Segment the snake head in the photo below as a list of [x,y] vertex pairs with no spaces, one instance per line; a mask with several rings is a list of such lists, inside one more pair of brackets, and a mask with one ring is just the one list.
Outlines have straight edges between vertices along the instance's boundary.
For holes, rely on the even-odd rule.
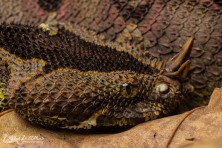
[[[115,90],[110,91],[113,96],[108,99],[110,103],[106,112],[103,116],[98,119],[101,125],[109,126],[119,124],[117,125],[134,124],[140,122],[154,119],[171,114],[182,101],[186,93],[190,90],[188,81],[189,73],[191,69],[190,64],[189,57],[192,47],[193,40],[191,37],[185,44],[182,49],[180,53],[174,57],[167,63],[165,68],[156,75],[142,75],[129,72],[125,72],[124,75],[121,71],[122,76],[120,77],[120,73],[113,73],[112,77],[118,78],[119,79],[113,82],[118,82],[118,84],[112,84],[116,87],[111,87]],[[104,122],[109,121],[107,125]]]
[[189,84],[189,74],[193,68],[190,65],[189,57],[191,52],[193,43],[193,39],[191,38],[190,37],[184,45],[180,53],[179,53],[167,62],[165,68],[158,74],[157,75],[152,87],[151,88],[151,93],[149,97],[149,99],[139,102],[136,106],[136,111],[140,113],[142,113],[145,118],[146,121],[149,120],[153,119],[158,118],[161,116],[165,116],[173,112],[177,106],[181,103],[184,97],[189,91],[193,91],[193,86]]

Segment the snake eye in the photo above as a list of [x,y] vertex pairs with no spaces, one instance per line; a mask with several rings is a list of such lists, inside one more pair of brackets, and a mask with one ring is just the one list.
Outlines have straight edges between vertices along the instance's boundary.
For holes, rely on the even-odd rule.
[[158,93],[159,92],[163,94],[165,94],[169,92],[169,87],[166,83],[163,83],[159,84],[156,88]]
[[124,84],[122,84],[122,89],[121,93],[123,96],[127,98],[134,97],[137,93],[136,89],[131,85],[126,83]]
[[126,83],[122,85],[128,95],[131,93],[131,86],[128,84]]

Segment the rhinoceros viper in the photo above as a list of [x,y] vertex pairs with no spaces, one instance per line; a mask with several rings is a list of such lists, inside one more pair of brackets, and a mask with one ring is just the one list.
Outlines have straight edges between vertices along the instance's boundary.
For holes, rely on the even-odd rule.
[[[135,125],[141,122],[169,115],[184,100],[188,98],[198,98],[198,105],[205,103],[214,88],[222,86],[222,49],[222,26],[222,8],[220,4],[209,0],[198,0],[190,1],[186,0],[126,1],[111,0],[103,1],[89,1],[61,0],[54,2],[47,0],[33,0],[26,4],[24,0],[12,1],[0,1],[1,7],[0,11],[2,15],[0,19],[2,23],[0,27],[0,50],[1,108],[5,109],[9,107],[13,108],[25,118],[34,123],[61,128],[89,128],[93,126]],[[88,31],[93,31],[96,35],[91,38],[101,34],[110,45],[88,41],[78,35],[74,34],[76,25],[84,28]],[[51,27],[36,27],[45,22],[53,25],[66,24],[62,27],[57,27],[55,32],[50,32]],[[117,43],[119,47],[112,47],[113,42]]]

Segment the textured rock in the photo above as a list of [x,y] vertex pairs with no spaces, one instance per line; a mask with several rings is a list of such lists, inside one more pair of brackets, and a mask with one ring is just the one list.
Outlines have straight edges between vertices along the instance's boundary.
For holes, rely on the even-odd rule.
[[206,107],[201,107],[179,115],[168,117],[144,123],[131,128],[126,128],[119,130],[116,128],[102,128],[85,131],[67,131],[47,129],[32,125],[29,123],[21,119],[22,118],[13,111],[0,114],[1,121],[0,124],[0,147],[21,147],[19,146],[28,147],[162,147],[198,147],[221,147],[222,145],[221,138],[222,140],[222,129],[221,125],[222,121],[222,89],[215,89],[215,90],[211,97],[210,104]]

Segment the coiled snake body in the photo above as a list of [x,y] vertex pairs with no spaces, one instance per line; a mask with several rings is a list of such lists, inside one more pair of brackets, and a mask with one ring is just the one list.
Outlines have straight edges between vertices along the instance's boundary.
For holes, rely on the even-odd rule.
[[[107,1],[83,1],[79,3],[74,0],[63,0],[52,3],[46,0],[32,1],[27,7],[22,0],[18,1],[0,1],[2,6],[0,21],[4,22],[0,27],[0,83],[1,109],[13,108],[25,118],[34,123],[61,128],[89,128],[93,126],[135,125],[141,122],[165,116],[171,113],[181,102],[189,97],[197,98],[199,105],[206,101],[200,98],[208,98],[213,88],[222,86],[221,78],[222,68],[222,52],[221,48],[222,28],[222,12],[221,5],[212,1],[177,1],[171,0],[166,2],[161,0],[155,1]],[[93,32],[89,42],[80,32],[80,36],[74,34],[76,25],[84,28]],[[104,36],[103,42],[97,41],[92,42],[92,38],[96,37],[95,33]],[[96,12],[90,18],[87,12]],[[14,11],[10,11],[10,7],[15,7]],[[58,26],[50,29],[50,25]],[[36,26],[29,26],[32,22]],[[63,23],[63,27],[56,24]],[[44,26],[43,22],[50,24]],[[9,10],[7,14],[3,10]]]

